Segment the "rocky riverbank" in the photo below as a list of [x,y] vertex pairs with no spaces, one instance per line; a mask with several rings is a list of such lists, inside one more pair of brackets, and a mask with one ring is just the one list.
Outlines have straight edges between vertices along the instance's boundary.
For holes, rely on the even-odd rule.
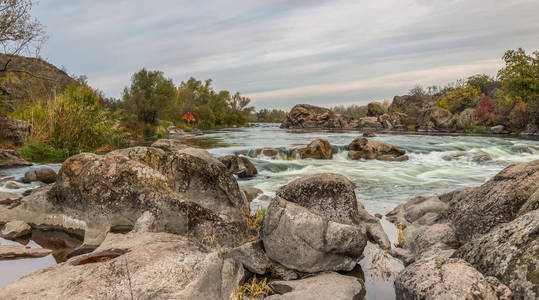
[[[537,294],[537,281],[532,269],[537,241],[537,189],[539,160],[509,167],[483,186],[433,197],[419,197],[395,209],[387,217],[402,229],[402,240],[393,248],[380,220],[365,210],[356,193],[358,186],[342,175],[327,173],[304,176],[282,186],[271,200],[265,214],[250,212],[249,203],[260,191],[255,189],[240,189],[236,177],[251,180],[260,174],[245,153],[215,158],[204,150],[186,146],[175,140],[159,140],[149,147],[136,147],[113,151],[102,155],[84,153],[69,158],[62,166],[53,184],[46,184],[29,195],[16,199],[17,205],[0,205],[0,222],[3,236],[13,238],[41,236],[43,245],[61,245],[63,254],[58,257],[59,264],[30,274],[0,290],[0,299],[56,298],[85,299],[91,297],[105,299],[139,298],[186,299],[229,299],[243,293],[247,296],[245,284],[259,284],[268,299],[363,299],[366,293],[365,278],[353,275],[369,244],[402,259],[407,266],[397,277],[395,284],[398,299],[453,297],[469,291],[475,297],[490,299],[513,297],[526,299]],[[393,145],[360,137],[348,144],[349,153],[358,158],[383,160],[379,163],[399,164],[405,151]],[[305,147],[298,147],[294,157],[325,161],[333,155],[333,147],[327,140],[317,139]],[[505,258],[515,246],[521,250],[511,252],[516,271],[507,273],[507,269],[492,269],[492,263]],[[264,148],[257,154],[268,158],[281,155],[277,149]],[[37,250],[36,255],[47,255],[50,250]],[[508,241],[505,234],[509,231],[517,233]],[[485,244],[501,250],[486,251]],[[54,243],[45,238],[55,232]]]
[[[310,129],[314,128],[327,129],[352,129],[366,132],[393,131],[436,132],[452,133],[459,132],[467,132],[473,129],[476,123],[475,110],[470,108],[458,113],[454,113],[439,106],[428,96],[407,96],[395,96],[390,106],[384,109],[381,104],[374,102],[369,103],[366,108],[366,116],[359,118],[352,118],[323,107],[306,104],[295,105],[281,124],[281,128],[298,129]],[[539,135],[537,124],[532,122],[524,128],[511,129],[507,124],[497,124],[483,129],[492,134],[507,134],[512,133],[526,135]]]

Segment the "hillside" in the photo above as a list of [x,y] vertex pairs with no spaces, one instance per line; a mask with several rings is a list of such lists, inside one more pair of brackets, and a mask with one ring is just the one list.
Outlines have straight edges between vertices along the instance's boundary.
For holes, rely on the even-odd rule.
[[5,71],[0,71],[0,113],[10,111],[15,107],[24,103],[32,99],[40,99],[53,96],[62,92],[65,88],[71,84],[76,83],[68,74],[51,64],[39,58],[32,58],[20,56],[0,54],[0,70],[4,69],[5,64],[10,60]]

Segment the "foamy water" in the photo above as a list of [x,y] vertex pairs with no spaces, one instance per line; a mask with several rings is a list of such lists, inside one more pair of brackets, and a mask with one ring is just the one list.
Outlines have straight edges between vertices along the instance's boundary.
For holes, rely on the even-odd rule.
[[[263,127],[232,129],[215,131],[196,138],[190,137],[185,142],[207,148],[216,157],[233,153],[240,150],[253,150],[269,147],[281,150],[277,160],[266,157],[250,158],[260,172],[256,178],[238,181],[241,187],[257,187],[265,193],[252,202],[252,209],[269,204],[269,200],[280,187],[297,178],[307,175],[328,172],[342,174],[356,184],[358,199],[371,214],[379,213],[384,214],[399,204],[405,202],[414,196],[438,194],[456,189],[480,185],[510,164],[539,159],[539,141],[500,137],[456,136],[440,136],[381,134],[371,139],[387,142],[406,150],[410,160],[403,162],[386,162],[374,160],[367,160],[356,161],[348,159],[347,145],[362,133],[349,131],[338,132],[324,131],[295,131],[280,129],[275,125],[267,125]],[[383,278],[371,269],[370,259],[381,250],[369,244],[361,263],[365,276],[367,299],[394,299],[393,277]],[[309,159],[299,160],[290,158],[289,153],[295,148],[304,146],[316,138],[326,139],[332,144],[335,152],[332,160],[319,160]],[[10,176],[18,178],[33,167],[5,170],[0,171],[0,178]],[[0,184],[0,191],[14,192],[21,194],[24,190],[37,187],[37,183],[29,184],[14,183],[22,187],[16,190],[6,189],[6,182]],[[382,225],[392,241],[396,241],[396,231],[393,225],[382,219]],[[8,266],[6,262],[0,262],[1,273],[8,277],[0,280],[0,286],[17,279],[4,272]],[[493,159],[483,163],[474,163],[471,158],[477,154],[487,154]],[[389,258],[388,263],[395,273],[403,267],[397,260]],[[36,260],[36,264],[29,263],[33,269],[53,262]],[[442,157],[455,154],[464,154],[456,160],[447,161]],[[17,262],[9,262],[9,268],[17,268]],[[58,172],[60,164],[50,165]],[[531,153],[522,152],[522,147],[527,147]],[[28,259],[22,265],[28,264]]]

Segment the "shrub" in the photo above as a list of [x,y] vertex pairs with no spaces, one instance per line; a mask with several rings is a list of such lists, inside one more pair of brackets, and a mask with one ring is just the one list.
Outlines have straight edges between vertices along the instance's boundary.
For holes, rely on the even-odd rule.
[[115,130],[109,113],[101,107],[98,93],[86,86],[73,86],[54,99],[38,101],[25,106],[18,112],[14,112],[11,116],[15,118],[26,120],[30,125],[31,130],[26,143],[36,143],[45,145],[49,148],[65,151],[70,155],[82,152],[90,152],[104,145],[117,143],[121,133]]
[[437,105],[454,113],[458,113],[468,108],[475,108],[477,103],[479,99],[479,90],[474,87],[470,85],[461,85],[452,90],[448,92],[437,101]]
[[51,163],[62,162],[69,157],[69,151],[66,149],[55,149],[50,146],[37,142],[31,142],[24,145],[20,150],[21,153],[25,159],[31,162],[40,163]]
[[207,120],[203,120],[198,123],[198,128],[202,130],[207,130],[212,129],[216,127],[214,122]]
[[491,97],[484,95],[486,94],[481,94],[480,96],[479,105],[475,112],[475,116],[479,123],[483,123],[487,121],[489,118],[494,108],[494,102]]

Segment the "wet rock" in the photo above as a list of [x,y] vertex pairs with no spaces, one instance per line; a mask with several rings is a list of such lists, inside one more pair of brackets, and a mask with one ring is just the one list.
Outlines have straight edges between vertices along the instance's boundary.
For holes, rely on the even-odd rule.
[[442,156],[442,159],[446,161],[450,161],[457,160],[463,157],[466,157],[467,154],[464,152],[458,152],[460,153],[450,154]]
[[247,156],[249,154],[249,150],[238,150],[240,151],[235,151],[234,154],[237,155],[242,155]]
[[538,130],[538,126],[535,124],[531,123],[527,125],[527,126],[523,132],[520,133],[523,135],[537,135],[539,131]]
[[527,146],[523,145],[516,145],[512,146],[511,150],[515,152],[526,153],[533,154],[533,152],[531,148]]
[[20,146],[28,130],[28,124],[26,121],[8,118],[4,117],[0,117],[0,139],[11,143],[16,146]]
[[376,213],[375,216],[376,217],[379,219],[382,219],[383,218],[382,214],[378,213]]
[[454,256],[466,260],[486,276],[493,276],[499,279],[511,289],[516,299],[537,299],[539,296],[539,279],[537,265],[537,259],[539,256],[539,210],[533,210],[508,223],[494,229],[488,233],[467,243],[456,251]]
[[531,197],[539,187],[539,160],[513,165],[506,168],[480,187],[467,189],[461,191],[453,194],[448,203],[448,208],[441,213],[438,222],[449,222],[455,227],[457,235],[461,242],[467,242],[480,235],[486,233],[499,224],[511,221],[518,216],[519,210]]
[[492,159],[489,154],[483,153],[477,153],[472,156],[471,161],[475,163],[485,163],[483,162],[491,161]]
[[293,280],[298,278],[298,273],[283,266],[275,262],[268,258],[263,249],[262,240],[258,240],[253,242],[249,242],[245,244],[233,249],[225,255],[225,258],[231,258],[241,263],[248,270],[253,273],[266,276],[271,278],[275,278],[287,280]]
[[252,187],[247,187],[249,188],[243,188],[242,191],[244,194],[246,198],[249,203],[253,200],[259,195],[263,193],[264,192],[260,189]]
[[0,192],[0,205],[9,205],[19,200],[20,198],[20,196],[16,194],[7,192]]
[[376,134],[372,132],[366,132],[361,136],[366,137],[376,137]]
[[408,157],[404,155],[406,151],[390,144],[385,142],[375,141],[369,140],[363,137],[358,137],[348,145],[349,157],[354,160],[363,159],[375,159],[389,161],[401,161],[408,160]]
[[6,223],[0,233],[0,237],[1,236],[6,239],[14,239],[26,236],[30,234],[31,234],[32,228],[26,223],[22,221],[12,221],[7,223]]
[[263,150],[262,148],[261,154],[267,157],[269,157],[273,159],[275,159],[279,153],[280,152],[276,149],[270,148],[264,148]]
[[24,174],[24,182],[28,183],[36,181],[39,181],[47,184],[54,183],[56,180],[57,175],[55,171],[51,168],[46,166],[42,166],[28,171]]
[[367,116],[370,117],[377,117],[384,114],[385,112],[381,104],[377,102],[372,102],[367,105]]
[[[52,250],[45,249],[41,248],[32,248],[24,246],[12,245],[0,245],[0,261],[5,260],[23,259],[30,258],[37,258],[46,256],[51,254]],[[14,295],[5,294],[2,297],[3,289],[0,289],[0,298],[5,299],[17,299],[12,297]]]
[[31,163],[26,161],[18,151],[14,150],[10,150],[0,149],[0,169],[9,168],[21,167],[25,166],[29,166],[33,165]]
[[305,104],[298,104],[293,107],[280,127],[283,128],[350,128],[349,119],[341,114],[338,114],[326,108]]
[[271,284],[273,289],[277,294],[264,298],[270,300],[307,299],[318,300],[333,299],[337,300],[354,299],[363,299],[366,293],[363,282],[359,279],[354,277],[342,275],[334,272],[329,272],[299,280],[287,281],[273,281]]
[[395,287],[397,299],[494,299],[498,299],[499,290],[504,289],[508,292],[508,288],[498,285],[492,286],[490,281],[468,263],[460,259],[452,259],[441,257],[430,257],[411,264],[398,274],[395,281]]
[[[0,290],[0,299],[90,299],[217,299],[228,300],[244,276],[244,270],[240,263],[225,257],[218,251],[210,252],[188,241],[185,237],[164,233],[131,233],[127,234],[108,234],[103,244],[92,253],[34,272]],[[86,258],[87,264],[73,264]]]
[[167,152],[182,150],[191,147],[184,144],[179,140],[173,139],[160,139],[152,143],[151,147],[158,148],[163,150]]
[[258,173],[257,169],[251,161],[247,158],[243,156],[231,155],[228,155],[218,158],[219,161],[225,165],[228,170],[232,173],[236,175],[240,178],[250,178],[255,177]]
[[20,186],[14,182],[7,182],[4,186],[5,189],[9,189],[13,190],[20,189]]
[[493,134],[505,134],[510,132],[506,131],[503,125],[495,125],[497,126],[490,127],[490,132]]
[[327,140],[321,139],[316,139],[310,143],[307,147],[293,150],[292,157],[298,157],[302,159],[308,158],[317,159],[331,159],[333,152],[331,144]]

